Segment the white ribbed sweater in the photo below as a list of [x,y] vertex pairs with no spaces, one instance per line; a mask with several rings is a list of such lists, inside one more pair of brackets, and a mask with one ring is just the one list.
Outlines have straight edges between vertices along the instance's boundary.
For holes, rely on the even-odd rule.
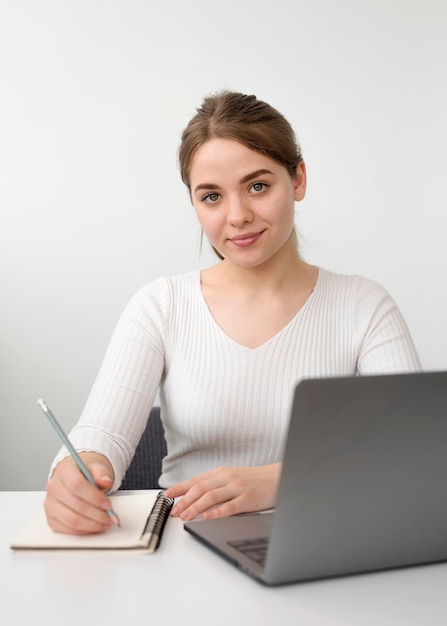
[[[394,301],[380,285],[359,276],[342,276],[320,268],[316,287],[304,306],[286,327],[260,347],[253,349],[242,346],[227,336],[214,320],[203,297],[200,284],[200,271],[157,280],[142,288],[132,299],[121,316],[80,420],[69,435],[77,450],[96,450],[109,458],[115,470],[114,489],[118,488],[141,436],[157,390],[160,385],[161,412],[168,448],[160,484],[166,487],[220,465],[260,465],[281,461],[294,388],[301,378],[412,371],[420,369],[419,359],[405,323]],[[62,449],[52,466],[66,453]]]

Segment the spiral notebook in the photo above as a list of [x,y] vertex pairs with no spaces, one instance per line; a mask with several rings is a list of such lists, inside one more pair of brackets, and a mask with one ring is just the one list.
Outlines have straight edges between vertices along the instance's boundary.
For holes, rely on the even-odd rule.
[[165,525],[174,502],[174,500],[165,496],[164,491],[148,491],[146,492],[119,494],[110,497],[114,510],[120,518],[121,528],[113,526],[105,532],[100,534],[83,536],[76,536],[58,533],[51,530],[47,523],[43,506],[17,536],[10,546],[13,550],[129,550],[150,553],[154,552],[159,546]]

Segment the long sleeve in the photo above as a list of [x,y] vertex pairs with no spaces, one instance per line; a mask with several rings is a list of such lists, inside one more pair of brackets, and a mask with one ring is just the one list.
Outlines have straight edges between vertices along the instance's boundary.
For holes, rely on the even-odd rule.
[[[100,452],[110,460],[114,469],[115,481],[112,490],[117,489],[132,458],[147,421],[162,375],[164,364],[164,348],[163,343],[166,303],[166,291],[163,287],[163,281],[157,281],[139,292],[134,296],[122,314],[110,341],[101,367],[79,421],[69,434],[70,439],[77,450]],[[68,453],[63,447],[53,462],[51,470]]]

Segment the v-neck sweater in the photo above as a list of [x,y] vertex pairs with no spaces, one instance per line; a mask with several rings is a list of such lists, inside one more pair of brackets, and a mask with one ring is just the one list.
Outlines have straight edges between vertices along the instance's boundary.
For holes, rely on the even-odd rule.
[[[248,348],[231,339],[217,324],[208,307],[201,289],[200,270],[155,280],[138,291],[124,310],[113,334],[98,375],[79,421],[69,435],[76,449],[101,452],[111,461],[115,473],[114,490],[118,488],[130,463],[145,426],[158,389],[167,446],[160,483],[165,488],[217,466],[254,466],[281,462],[295,385],[304,378],[311,378],[419,371],[421,365],[406,324],[394,300],[382,286],[364,277],[342,275],[320,268],[315,288],[303,307],[283,329],[258,348]],[[67,453],[62,448],[52,467]]]

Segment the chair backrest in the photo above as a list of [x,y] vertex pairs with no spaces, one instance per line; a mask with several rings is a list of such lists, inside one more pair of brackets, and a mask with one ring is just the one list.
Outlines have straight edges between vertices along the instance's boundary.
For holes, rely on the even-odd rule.
[[159,478],[161,473],[162,459],[166,454],[167,450],[163,426],[160,417],[160,407],[153,407],[150,414],[147,425],[138,445],[133,459],[128,469],[121,485],[119,489],[126,490],[149,489],[159,488]]

